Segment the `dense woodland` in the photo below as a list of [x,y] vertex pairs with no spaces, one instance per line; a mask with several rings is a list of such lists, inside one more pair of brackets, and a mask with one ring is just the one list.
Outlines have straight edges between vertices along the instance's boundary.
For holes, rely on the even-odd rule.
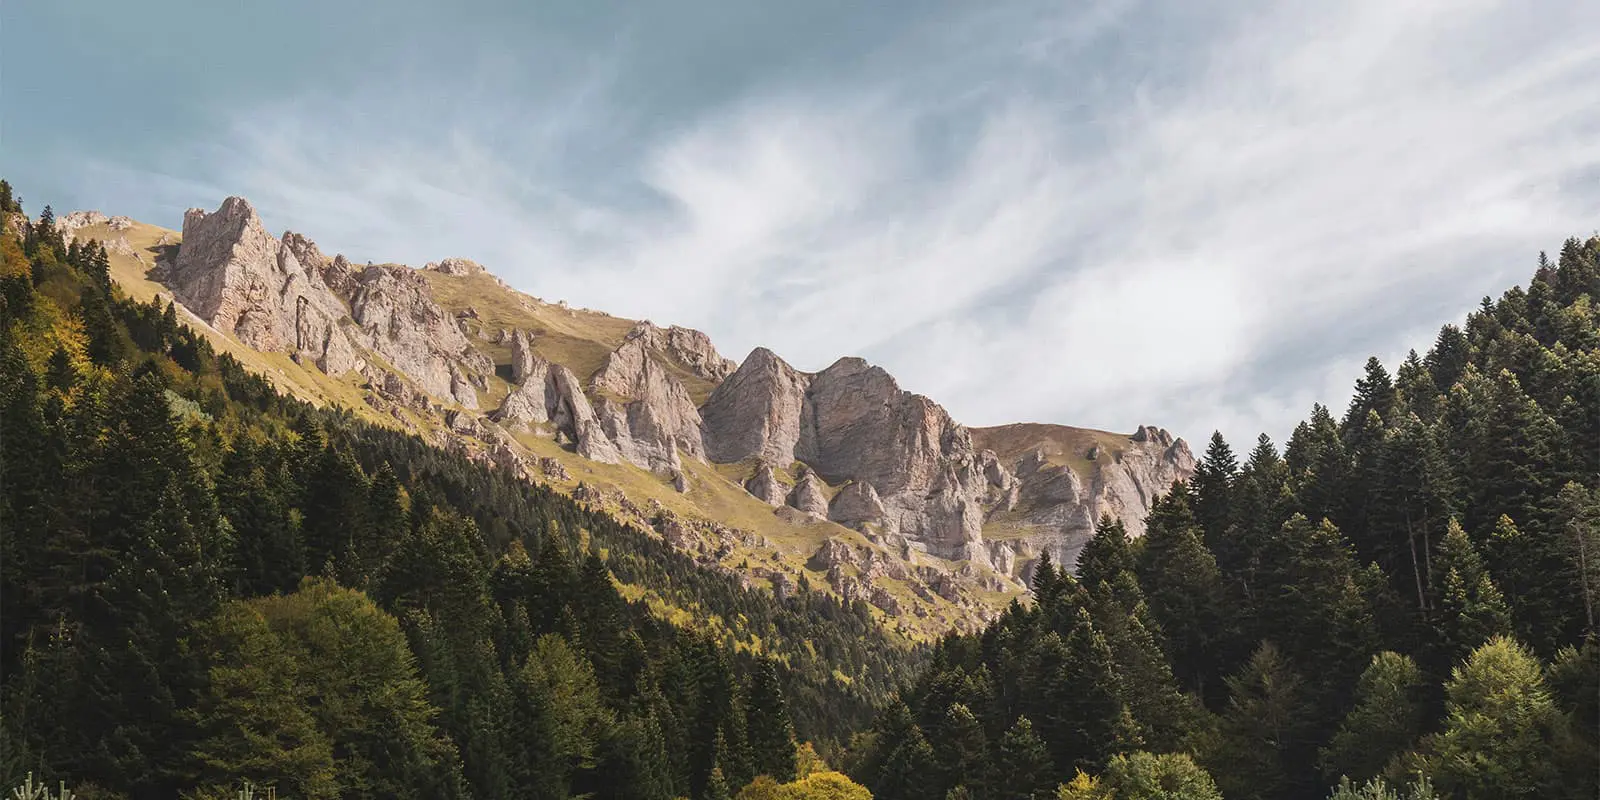
[[[762,774],[773,787],[819,769],[796,738],[823,749],[867,722],[922,652],[886,638],[866,609],[802,587],[785,601],[741,587],[736,577],[700,568],[656,538],[565,497],[404,435],[286,398],[179,322],[172,305],[130,303],[110,283],[105,250],[94,243],[64,245],[49,217],[19,227],[21,206],[1,181],[4,268],[0,278],[0,410],[0,787],[66,780],[79,798],[226,796],[243,781],[275,787],[280,798],[566,798],[725,798]],[[618,583],[650,590],[673,605],[719,621],[716,635],[674,628],[619,594]]]
[[[807,741],[881,799],[1144,800],[1595,798],[1600,790],[1600,648],[1595,639],[1600,562],[1600,239],[1568,240],[1554,264],[1541,257],[1531,284],[1491,301],[1391,373],[1371,360],[1343,417],[1318,405],[1280,451],[1264,435],[1243,458],[1215,435],[1196,476],[1159,499],[1139,540],[1106,519],[1073,570],[1038,564],[1032,603],[1016,603],[982,634],[949,636],[928,654],[887,638],[865,608],[804,589],[782,602],[680,556],[658,539],[563,496],[407,436],[284,397],[180,323],[171,305],[131,303],[110,284],[105,250],[92,243],[63,244],[48,219],[19,225],[21,206],[0,181],[0,468],[0,786],[67,779],[79,798],[229,797],[244,779],[294,798],[867,798],[866,790],[822,766]],[[639,587],[718,625],[683,631],[625,600],[617,585]]]
[[880,798],[1227,798],[1231,800],[1322,798],[1588,799],[1600,795],[1600,654],[1595,638],[1600,562],[1600,238],[1566,241],[1553,265],[1542,254],[1530,285],[1483,302],[1462,327],[1446,325],[1427,355],[1410,354],[1393,375],[1371,359],[1342,418],[1317,405],[1280,451],[1263,435],[1241,463],[1222,436],[1213,436],[1197,475],[1157,501],[1144,538],[1131,542],[1120,524],[1104,520],[1071,574],[1042,563],[1034,580],[1036,604],[1015,606],[980,635],[950,637],[936,650],[932,667],[859,738],[853,773]]

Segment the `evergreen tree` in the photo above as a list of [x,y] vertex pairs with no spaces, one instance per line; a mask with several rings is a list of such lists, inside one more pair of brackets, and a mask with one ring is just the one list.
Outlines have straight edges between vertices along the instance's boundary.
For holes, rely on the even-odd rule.
[[1138,751],[1114,757],[1108,764],[1102,779],[1111,796],[1120,800],[1223,800],[1211,775],[1184,753],[1153,754],[1145,751]]
[[1456,669],[1446,687],[1447,711],[1443,728],[1426,745],[1428,771],[1445,793],[1470,800],[1562,797],[1561,779],[1552,756],[1554,742],[1564,734],[1564,723],[1545,682],[1542,666],[1533,654],[1513,640],[1497,637],[1473,651],[1464,664]]
[[1422,702],[1423,681],[1420,670],[1410,657],[1387,651],[1375,655],[1358,682],[1355,705],[1320,755],[1323,774],[1330,779],[1342,777],[1363,781],[1379,776],[1393,759],[1411,748],[1421,733],[1424,720]]
[[594,768],[600,743],[611,721],[601,702],[592,667],[559,636],[548,634],[541,637],[518,675],[513,691],[512,729],[507,741],[515,750],[510,760],[515,786],[520,796],[543,798],[564,798],[569,796],[575,775],[580,771]]
[[919,728],[914,725],[908,729],[904,738],[893,745],[880,773],[877,783],[869,787],[877,800],[914,800],[942,796],[939,765],[933,749]]
[[1437,651],[1433,660],[1437,668],[1447,668],[1493,637],[1510,634],[1510,618],[1504,599],[1476,550],[1459,524],[1452,519],[1440,548],[1435,583],[1438,587]]
[[746,714],[748,727],[746,739],[749,743],[754,773],[767,775],[781,782],[792,781],[795,776],[795,746],[792,726],[774,664],[769,660],[761,660],[752,672]]
[[1432,431],[1414,413],[1402,419],[1385,441],[1374,488],[1376,508],[1369,516],[1371,556],[1392,576],[1410,578],[1399,582],[1409,585],[1406,594],[1415,598],[1417,609],[1430,608],[1430,583],[1433,572],[1432,562],[1443,527],[1441,523],[1453,511],[1453,482],[1449,467]]
[[1195,515],[1203,530],[1205,544],[1215,552],[1232,518],[1231,495],[1233,481],[1240,468],[1232,450],[1219,432],[1213,432],[1205,454],[1197,465],[1193,480]]
[[1113,520],[1109,515],[1103,515],[1096,529],[1095,534],[1079,553],[1077,565],[1077,580],[1085,587],[1093,591],[1101,582],[1114,583],[1120,573],[1134,570],[1135,564],[1131,550],[1131,543],[1121,520]]
[[1354,395],[1341,427],[1350,449],[1358,450],[1370,443],[1362,437],[1369,415],[1376,413],[1381,421],[1392,419],[1397,401],[1397,394],[1390,376],[1378,358],[1372,357],[1367,360],[1363,377],[1356,382]]
[[1240,672],[1226,680],[1232,697],[1219,722],[1218,738],[1206,760],[1207,769],[1215,776],[1226,797],[1248,800],[1276,800],[1309,796],[1311,785],[1307,780],[1314,744],[1308,736],[1314,713],[1304,697],[1304,683],[1272,644],[1263,643]]
[[1262,595],[1253,612],[1258,624],[1257,637],[1276,642],[1304,674],[1315,668],[1318,679],[1310,689],[1317,703],[1326,711],[1342,707],[1344,690],[1353,683],[1377,646],[1377,635],[1372,612],[1348,543],[1329,521],[1315,526],[1298,513],[1284,524],[1263,550],[1265,563],[1260,578]]
[[1035,733],[1028,717],[1019,717],[1000,740],[991,776],[988,781],[996,800],[1035,800],[1041,798],[1050,781],[1051,761],[1049,751]]
[[981,724],[970,709],[958,702],[948,707],[941,735],[937,740],[935,755],[944,772],[943,785],[953,789],[959,787],[976,796],[987,796],[987,771],[988,743]]
[[1578,482],[1568,482],[1557,496],[1558,517],[1557,522],[1561,531],[1560,539],[1568,567],[1567,573],[1572,575],[1583,602],[1585,636],[1590,639],[1600,635],[1600,629],[1597,625],[1597,606],[1600,602],[1600,489],[1588,490]]
[[1164,631],[1171,663],[1181,685],[1203,694],[1227,663],[1228,632],[1224,628],[1223,591],[1216,561],[1201,540],[1200,530],[1191,513],[1187,488],[1181,483],[1153,505],[1138,565],[1139,583],[1146,596],[1151,615]]

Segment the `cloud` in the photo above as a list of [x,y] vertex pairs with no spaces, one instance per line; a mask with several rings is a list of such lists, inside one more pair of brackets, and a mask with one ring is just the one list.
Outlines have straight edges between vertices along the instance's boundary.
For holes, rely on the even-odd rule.
[[162,180],[121,165],[99,165],[92,178],[152,192],[162,203],[214,205],[225,193],[250,196],[271,226],[296,228],[356,258],[417,263],[453,254],[479,258],[524,291],[626,315],[702,327],[735,358],[760,343],[813,370],[844,354],[865,354],[972,425],[1036,419],[1122,430],[1155,422],[1199,441],[1218,427],[1242,450],[1261,429],[1281,440],[1315,400],[1340,408],[1369,352],[1394,360],[1486,295],[1525,279],[1537,250],[1593,229],[1600,218],[1600,107],[1591,97],[1600,74],[1597,6],[1489,2],[1291,4],[1274,10],[1233,2],[1200,19],[1186,4],[1126,1],[1072,9],[1024,2],[921,20],[862,56],[848,80],[828,68],[756,82],[657,119],[628,104],[649,84],[622,44],[589,55],[567,47],[553,65],[519,53],[485,54],[444,80],[417,78],[347,87],[245,108],[227,117],[216,149],[180,142]]

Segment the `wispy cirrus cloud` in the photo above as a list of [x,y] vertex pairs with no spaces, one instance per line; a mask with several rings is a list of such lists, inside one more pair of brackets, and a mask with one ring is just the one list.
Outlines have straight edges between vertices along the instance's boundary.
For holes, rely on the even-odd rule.
[[1593,3],[1429,2],[1209,6],[1203,17],[1186,4],[1127,2],[1076,7],[1021,2],[912,20],[850,64],[794,68],[659,116],[636,102],[649,86],[624,38],[595,53],[489,53],[444,76],[366,81],[228,112],[215,147],[176,141],[166,178],[129,164],[99,164],[90,178],[173,205],[214,204],[226,193],[250,196],[271,226],[298,229],[357,258],[417,263],[453,254],[478,258],[524,291],[619,313],[702,327],[735,358],[760,343],[813,370],[844,354],[865,354],[972,425],[1031,419],[1124,430],[1153,421],[1197,440],[1218,427],[1241,446],[1262,429],[1281,438],[1314,400],[1341,404],[1366,354],[1394,360],[1485,295],[1525,279],[1537,250],[1600,226],[1600,46],[1593,39],[1600,11]]

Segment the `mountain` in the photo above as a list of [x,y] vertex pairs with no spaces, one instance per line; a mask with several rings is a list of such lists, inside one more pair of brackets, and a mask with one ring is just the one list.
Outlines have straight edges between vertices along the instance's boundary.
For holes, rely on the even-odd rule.
[[1103,514],[1122,521],[1136,536],[1155,495],[1193,474],[1195,462],[1184,441],[1152,426],[1124,435],[1052,425],[968,429],[930,398],[903,390],[889,373],[858,358],[843,358],[815,374],[797,370],[772,351],[757,347],[740,363],[723,357],[704,333],[572,308],[519,293],[472,260],[449,258],[417,268],[393,264],[356,265],[295,232],[271,236],[250,203],[231,196],[214,212],[191,208],[178,232],[93,212],[74,212],[56,220],[62,235],[106,241],[114,279],[136,298],[167,297],[223,351],[233,354],[291,394],[313,402],[343,406],[374,422],[425,435],[437,443],[552,486],[650,528],[707,564],[719,565],[780,593],[804,576],[849,599],[863,599],[909,630],[933,634],[988,619],[1023,588],[1041,554],[1071,565]]
[[[554,489],[329,403],[319,406],[278,391],[256,369],[290,382],[318,376],[180,319],[178,306],[154,299],[155,285],[113,284],[143,253],[122,239],[124,262],[82,235],[68,244],[47,211],[36,224],[23,219],[8,183],[0,179],[0,783],[18,797],[44,797],[41,783],[84,798],[237,797],[258,794],[305,798],[719,798],[755,780],[809,780],[926,656],[926,648],[882,625],[869,605],[797,582],[781,594],[747,587],[740,572],[697,561],[676,522],[662,535]],[[358,331],[326,328],[309,312],[283,327],[280,302],[297,280],[292,274],[270,291],[210,293],[209,314],[260,342],[344,334],[356,362],[375,357]],[[127,221],[72,215],[67,231],[108,226],[151,248],[165,235]],[[260,265],[246,255],[294,259],[257,238],[255,252],[229,247],[223,277]]]
[[[1600,787],[1600,629],[1594,611],[1600,585],[1600,384],[1600,237],[1566,240],[1554,261],[1540,253],[1532,279],[1440,330],[1432,347],[1389,368],[1370,358],[1342,415],[1316,404],[1281,449],[1264,434],[1239,458],[1221,435],[1214,435],[1191,483],[1173,485],[1144,516],[1137,539],[1122,525],[1102,526],[1084,548],[1075,575],[1042,568],[1034,575],[1035,604],[1014,607],[982,631],[941,640],[926,671],[864,733],[850,773],[881,800],[951,797],[1285,800],[1408,798],[1593,798]],[[1119,443],[1026,425],[973,431],[974,442],[1007,460],[1064,463],[1090,446],[1099,462]],[[1104,497],[1135,499],[1141,493],[1110,475]],[[1168,442],[1165,432],[1142,428],[1135,439]]]

